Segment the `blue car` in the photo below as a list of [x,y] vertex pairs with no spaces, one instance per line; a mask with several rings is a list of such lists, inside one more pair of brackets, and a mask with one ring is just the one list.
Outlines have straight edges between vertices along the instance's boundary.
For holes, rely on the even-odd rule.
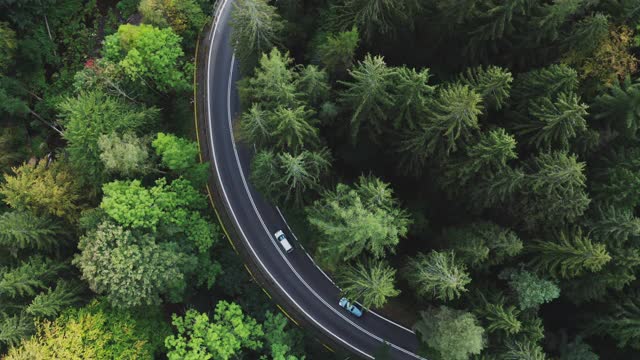
[[342,297],[339,302],[339,306],[343,308],[355,316],[359,318],[363,315],[363,310],[359,305],[350,303],[347,299],[347,298]]

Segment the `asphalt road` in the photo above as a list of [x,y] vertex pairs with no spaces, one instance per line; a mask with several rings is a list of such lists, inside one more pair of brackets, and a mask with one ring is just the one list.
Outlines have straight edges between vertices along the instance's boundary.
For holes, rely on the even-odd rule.
[[[203,79],[198,86],[204,86],[202,118],[200,122],[203,126],[201,144],[207,148],[203,152],[212,165],[216,189],[223,206],[217,205],[225,214],[239,238],[233,239],[246,249],[243,253],[263,272],[269,291],[278,293],[283,301],[281,305],[293,313],[303,317],[304,323],[312,326],[335,343],[363,358],[373,358],[373,354],[387,342],[391,359],[422,359],[415,354],[418,347],[416,335],[410,330],[394,323],[372,312],[366,312],[362,318],[355,318],[337,305],[340,295],[339,289],[314,263],[297,242],[277,208],[263,199],[248,181],[251,152],[249,148],[234,141],[233,127],[239,113],[239,103],[235,83],[238,78],[237,64],[231,47],[229,21],[233,0],[220,0],[217,19],[204,42],[205,55],[202,67]],[[291,253],[285,254],[273,238],[273,234],[282,228],[296,249]]]

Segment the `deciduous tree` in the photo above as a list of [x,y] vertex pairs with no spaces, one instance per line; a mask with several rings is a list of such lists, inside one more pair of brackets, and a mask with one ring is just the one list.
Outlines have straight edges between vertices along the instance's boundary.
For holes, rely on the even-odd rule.
[[145,174],[150,170],[149,157],[149,153],[145,140],[131,133],[125,133],[121,136],[116,133],[107,134],[99,136],[97,143],[100,153],[100,158],[107,173],[120,175],[126,177],[132,177],[135,175]]
[[160,132],[152,142],[152,145],[155,150],[157,155],[160,156],[162,164],[170,170],[192,182],[195,187],[203,186],[207,180],[208,172],[208,164],[198,162],[199,150],[197,143],[171,134],[167,134]]

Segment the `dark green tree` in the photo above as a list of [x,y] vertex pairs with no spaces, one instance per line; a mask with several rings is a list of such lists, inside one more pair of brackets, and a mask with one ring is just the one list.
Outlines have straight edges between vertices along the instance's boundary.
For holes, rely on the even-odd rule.
[[351,30],[331,34],[327,34],[323,41],[318,44],[315,52],[318,59],[331,74],[335,77],[341,77],[352,66],[359,41],[359,34],[357,28],[353,27]]
[[420,253],[416,256],[408,260],[407,265],[403,271],[404,276],[415,290],[418,296],[445,301],[453,300],[459,297],[462,293],[467,291],[466,286],[472,281],[464,265],[456,262],[454,251],[442,252],[433,250],[428,254]]
[[637,81],[633,81],[628,76],[624,81],[617,83],[610,87],[608,92],[597,97],[593,106],[593,113],[595,118],[602,121],[613,130],[617,131],[621,135],[628,138],[635,138],[640,126],[640,83]]
[[532,32],[534,42],[539,43],[543,41],[553,41],[557,40],[561,33],[562,26],[575,14],[585,7],[587,2],[583,0],[566,0],[543,5],[540,9],[540,15],[533,18],[533,25],[536,30]]
[[523,310],[534,308],[558,298],[560,294],[560,289],[555,282],[541,278],[535,273],[525,270],[519,270],[507,269],[501,273],[499,277],[508,281],[510,287],[515,294],[519,308]]
[[394,70],[386,65],[382,56],[371,57],[368,53],[363,61],[358,63],[356,67],[348,72],[353,80],[341,82],[346,88],[341,96],[344,103],[353,113],[351,120],[351,131],[352,141],[356,141],[361,128],[366,128],[374,138],[380,135],[387,126],[388,110],[393,104],[391,89],[393,82]]
[[344,30],[357,26],[367,40],[371,41],[375,35],[393,32],[394,28],[394,23],[398,21],[405,25],[411,25],[413,21],[413,15],[420,7],[420,2],[415,0],[346,0],[335,4],[332,10],[336,13],[332,19],[337,29]]
[[638,294],[631,293],[613,304],[606,314],[598,314],[593,324],[592,332],[612,337],[621,348],[627,346],[636,349],[640,349],[640,328],[637,323],[640,323],[640,303]]
[[584,54],[586,56],[592,54],[593,52],[601,42],[609,36],[609,21],[607,15],[600,13],[595,13],[584,18],[574,24],[569,34],[562,39],[564,46],[570,51],[580,55]]
[[555,98],[561,93],[576,93],[578,86],[578,75],[576,71],[567,65],[561,64],[554,64],[547,67],[533,70],[518,75],[514,81],[511,94],[514,104],[522,109],[526,109],[529,101],[544,97]]
[[609,154],[603,158],[601,162],[597,165],[592,178],[592,190],[595,199],[606,204],[610,204],[620,208],[630,208],[634,207],[640,203],[640,156],[640,148],[620,147],[610,150]]
[[455,252],[458,258],[466,264],[473,268],[500,264],[506,260],[519,254],[523,247],[523,243],[513,231],[490,222],[477,222],[462,226],[449,228],[444,228],[442,238],[446,245],[451,247]]
[[416,125],[420,122],[425,115],[428,102],[435,91],[435,87],[429,84],[429,80],[431,76],[427,67],[417,72],[414,68],[400,67],[395,70],[395,74],[393,78],[393,107],[397,111],[397,115],[394,120],[394,127],[397,129],[415,129]]
[[567,278],[571,278],[589,272],[598,272],[612,259],[604,244],[594,243],[587,235],[583,235],[581,230],[573,231],[562,231],[558,233],[553,241],[535,241],[527,250],[533,254],[533,263],[536,268],[549,274],[554,277]]
[[284,23],[274,6],[269,5],[268,0],[240,0],[235,2],[231,17],[232,17],[231,23],[232,29],[231,40],[239,60],[242,71],[246,74],[250,73],[256,64],[261,55],[271,49],[279,43],[281,33],[284,28]]
[[32,249],[42,251],[50,251],[58,247],[67,240],[62,227],[59,223],[51,219],[44,217],[36,216],[29,212],[10,211],[0,214],[0,247],[6,250],[16,257],[21,250]]
[[486,109],[500,110],[508,103],[513,76],[509,70],[495,66],[490,66],[486,68],[483,67],[469,68],[459,76],[459,81],[463,84],[470,86],[475,91],[482,96]]

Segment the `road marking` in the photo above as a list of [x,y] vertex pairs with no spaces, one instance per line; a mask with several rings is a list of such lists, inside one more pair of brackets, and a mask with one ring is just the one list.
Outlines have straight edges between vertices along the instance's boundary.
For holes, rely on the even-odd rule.
[[[254,256],[269,275],[273,281],[297,308],[319,327],[327,333],[331,335],[346,346],[367,357],[372,359],[374,357],[354,346],[340,337],[334,334],[302,308],[291,296],[269,271],[256,252],[249,241],[241,226],[239,226],[239,222],[233,210],[227,194],[222,183],[222,178],[219,179],[224,197],[228,205],[232,215],[245,242],[247,244]],[[208,120],[211,125],[212,121],[211,116],[211,103],[209,95],[209,84],[211,77],[211,60],[209,60],[207,66],[207,77],[206,81]],[[218,169],[213,139],[213,135],[211,131],[209,131],[209,135],[212,154],[214,165]],[[208,58],[211,59],[213,44],[219,21],[216,21],[211,37],[211,46],[210,46]],[[223,3],[219,6],[222,10],[230,0],[223,0]],[[232,66],[231,71],[234,70]]]
[[234,153],[242,181],[244,187],[253,208],[264,230],[277,252],[296,276],[313,295],[328,308],[345,321],[369,336],[383,343],[387,343],[392,347],[408,355],[421,359],[422,358],[412,352],[394,344],[390,343],[356,324],[351,319],[347,318],[343,312],[336,309],[326,302],[301,276],[292,265],[288,259],[282,252],[257,209],[253,198],[249,189],[239,157],[235,140],[233,134],[233,126],[231,114],[230,100],[231,96],[231,86],[233,77],[233,73],[235,61],[235,53],[232,57],[227,90],[227,111],[228,115],[229,131],[232,142]]
[[260,286],[260,287],[265,294],[266,294],[269,299],[272,299],[271,295],[270,295],[264,287]]
[[297,326],[300,327],[299,323],[291,316],[290,316],[282,306],[278,304],[276,304],[276,305],[285,316],[290,320]]
[[333,353],[335,353],[335,350],[333,349],[329,346],[324,343],[321,342],[322,345],[329,351]]

